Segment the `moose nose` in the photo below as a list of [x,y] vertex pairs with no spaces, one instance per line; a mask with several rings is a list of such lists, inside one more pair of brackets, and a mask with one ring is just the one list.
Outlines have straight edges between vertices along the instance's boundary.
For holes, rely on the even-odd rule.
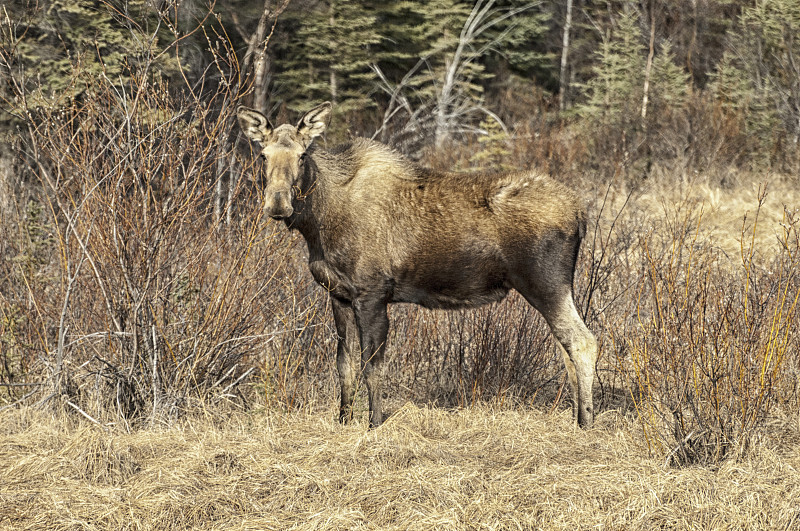
[[288,192],[277,192],[267,196],[267,199],[265,203],[265,210],[268,215],[274,219],[278,220],[290,217],[293,213],[293,208],[291,204],[291,194]]

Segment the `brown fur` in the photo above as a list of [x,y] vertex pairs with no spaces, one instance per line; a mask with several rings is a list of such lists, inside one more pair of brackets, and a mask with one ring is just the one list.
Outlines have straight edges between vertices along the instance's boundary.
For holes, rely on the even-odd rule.
[[595,339],[582,322],[573,304],[572,285],[577,251],[585,231],[585,217],[578,198],[571,190],[545,175],[532,171],[502,174],[462,174],[434,172],[411,163],[386,146],[363,138],[326,152],[313,145],[313,139],[325,130],[331,106],[326,103],[308,112],[295,127],[286,124],[274,129],[265,117],[246,108],[239,111],[240,124],[249,137],[261,143],[268,162],[265,208],[271,216],[284,219],[289,228],[300,230],[308,244],[310,269],[316,281],[330,291],[339,339],[337,360],[342,388],[341,420],[346,421],[352,416],[352,396],[357,369],[352,357],[358,352],[368,388],[371,426],[382,423],[380,391],[382,364],[388,325],[386,306],[392,302],[410,302],[433,308],[473,307],[502,299],[511,288],[516,289],[543,314],[564,351],[566,364],[573,387],[574,411],[581,426],[591,426],[593,416],[591,389],[597,352]]

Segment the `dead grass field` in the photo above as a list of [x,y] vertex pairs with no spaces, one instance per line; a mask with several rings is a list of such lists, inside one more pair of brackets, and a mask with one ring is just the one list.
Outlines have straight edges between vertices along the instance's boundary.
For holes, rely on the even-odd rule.
[[707,230],[714,243],[732,257],[736,258],[740,255],[742,228],[750,236],[758,202],[759,190],[766,187],[766,195],[756,228],[756,246],[763,251],[777,249],[785,207],[796,212],[800,205],[800,191],[794,181],[776,176],[751,175],[741,177],[741,182],[736,186],[725,187],[710,184],[702,179],[696,184],[691,184],[671,190],[660,190],[644,194],[643,200],[655,215],[663,213],[665,204],[675,205],[681,202],[700,202],[703,210],[702,226]]
[[[702,234],[736,261],[740,254],[743,228],[747,241],[752,237],[753,222],[758,205],[759,190],[767,189],[755,233],[755,247],[762,252],[777,250],[784,214],[784,206],[791,211],[800,210],[800,192],[795,179],[788,176],[762,175],[731,171],[736,185],[724,186],[710,176],[700,175],[688,182],[674,178],[664,178],[642,186],[638,191],[633,193],[623,212],[623,219],[638,216],[644,223],[641,228],[647,229],[647,222],[671,217],[679,219],[682,212],[692,209],[703,215],[698,218]],[[610,199],[602,218],[608,221],[619,212],[626,198],[626,186],[613,186],[610,193]],[[606,189],[595,189],[593,193],[602,196]]]
[[797,417],[783,421],[784,436],[765,444],[741,460],[728,460],[720,468],[665,468],[643,445],[634,421],[610,410],[599,415],[595,428],[584,433],[574,426],[567,411],[547,414],[537,410],[493,410],[487,406],[458,410],[430,409],[408,404],[400,408],[381,428],[368,432],[362,423],[342,427],[335,422],[333,409],[286,414],[269,411],[194,416],[169,427],[126,432],[114,427],[107,431],[80,418],[55,418],[32,408],[3,412],[0,420],[0,528],[18,530],[123,529],[619,529],[800,529],[800,435]]

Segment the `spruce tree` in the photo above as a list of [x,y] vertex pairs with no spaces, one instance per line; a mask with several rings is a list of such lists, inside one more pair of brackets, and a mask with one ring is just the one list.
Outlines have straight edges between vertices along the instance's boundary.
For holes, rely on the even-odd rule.
[[[712,89],[727,109],[743,114],[747,136],[756,141],[755,154],[761,154],[762,164],[773,164],[769,156],[776,144],[785,139],[795,146],[800,142],[800,52],[800,6],[796,0],[764,0],[743,8],[737,22],[728,34],[730,49],[723,58],[712,77]],[[795,153],[794,170],[800,165],[800,159],[795,150],[788,150]]]
[[286,15],[287,23],[295,30],[290,33],[290,39],[282,43],[276,41],[276,52],[278,56],[276,80],[278,94],[293,111],[304,111],[321,101],[330,100],[334,105],[334,112],[343,113],[363,109],[372,105],[371,95],[376,83],[376,76],[370,65],[375,59],[371,50],[381,42],[376,23],[376,14],[363,2],[355,0],[329,0],[321,2],[310,2],[299,4]]
[[526,76],[536,73],[539,81],[553,86],[557,83],[558,71],[552,68],[553,54],[546,51],[543,39],[553,21],[553,13],[549,6],[538,3],[519,0],[498,0],[497,5],[502,11],[522,10],[500,24],[489,34],[493,39],[503,34],[502,46],[489,51],[486,61],[489,71],[495,71],[491,64],[502,60],[507,62],[513,73]]
[[737,65],[738,61],[731,53],[726,52],[715,70],[711,75],[712,82],[710,87],[717,99],[724,108],[734,111],[739,109],[752,99],[753,92],[753,88],[748,75],[742,68]]
[[40,106],[58,107],[91,89],[94,80],[102,75],[114,82],[126,83],[131,75],[146,69],[152,74],[171,76],[177,73],[177,64],[170,54],[159,55],[159,35],[157,17],[146,0],[129,0],[122,11],[92,0],[51,0],[30,11],[19,9],[17,34],[23,36],[13,49],[14,57],[10,59],[16,67],[9,75],[15,76],[17,82],[25,85],[26,89],[40,89],[30,91],[27,100],[28,109]]
[[505,53],[511,49],[513,57],[522,64],[536,55],[525,53],[521,48],[529,36],[525,36],[525,30],[535,33],[540,30],[539,18],[525,16],[532,4],[511,0],[500,2],[493,0],[479,0],[473,3],[460,2],[456,0],[434,0],[426,3],[410,3],[423,21],[413,32],[418,41],[430,43],[421,52],[427,67],[421,75],[415,77],[410,84],[415,89],[417,98],[423,106],[429,107],[434,118],[430,126],[436,141],[439,145],[454,132],[474,130],[470,123],[482,110],[484,85],[493,75],[486,67],[487,59],[494,53]]
[[677,65],[670,41],[665,41],[656,55],[653,62],[652,82],[653,86],[653,102],[655,106],[679,107],[684,104],[690,87],[690,75]]
[[[414,39],[423,44],[419,55],[426,60],[427,68],[411,82],[418,97],[430,101],[437,99],[437,92],[444,82],[445,72],[451,65],[452,55],[458,45],[460,33],[471,10],[470,4],[456,0],[433,0],[429,2],[409,2],[405,4],[414,11],[421,22],[418,26],[410,29]],[[484,71],[483,66],[472,61],[473,49],[469,49],[461,73],[460,91],[476,98],[482,91],[481,85],[472,82],[482,76]]]
[[579,107],[579,112],[584,116],[607,123],[629,123],[636,114],[636,109],[641,104],[645,59],[645,50],[637,20],[637,13],[629,12],[620,16],[616,27],[610,37],[604,39],[597,54],[597,61],[592,70],[594,76],[583,87],[587,95],[587,102]]
[[485,133],[478,137],[478,143],[482,147],[471,156],[469,161],[474,169],[493,172],[504,171],[509,171],[515,169],[508,162],[511,151],[508,144],[509,138],[508,134],[497,121],[492,118],[488,117],[480,122],[479,127]]

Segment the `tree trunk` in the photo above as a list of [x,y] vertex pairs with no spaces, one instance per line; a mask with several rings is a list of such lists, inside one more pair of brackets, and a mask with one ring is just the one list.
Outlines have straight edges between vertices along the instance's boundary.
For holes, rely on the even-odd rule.
[[697,0],[692,0],[692,33],[687,52],[687,69],[691,77],[692,81],[694,81],[693,59],[694,47],[695,49],[698,33],[698,25]]
[[570,34],[572,15],[573,0],[567,0],[565,22],[563,31],[562,46],[559,86],[559,108],[562,112],[566,106],[566,102],[568,86],[567,73],[569,45],[570,39]]
[[15,165],[14,163],[15,159],[13,149],[11,145],[5,142],[0,141],[0,223],[8,223],[11,218],[15,202],[14,198],[15,180],[16,178],[14,169]]
[[451,105],[451,95],[455,87],[457,81],[456,76],[458,69],[461,63],[464,47],[469,44],[472,38],[471,32],[466,35],[462,32],[458,45],[451,59],[445,61],[445,77],[442,84],[442,88],[438,98],[437,110],[435,128],[435,145],[440,148],[449,135],[450,123],[450,118],[448,112]]
[[651,73],[654,54],[655,28],[655,17],[653,4],[651,1],[650,8],[650,30],[649,51],[645,69],[645,75],[643,89],[643,98],[641,111],[642,129],[646,131],[646,119],[649,95]]
[[446,61],[445,65],[446,69],[446,75],[439,95],[436,114],[434,138],[435,136],[435,145],[440,148],[443,144],[445,139],[448,135],[448,122],[447,113],[450,100],[450,94],[454,78],[454,70]]
[[[267,35],[268,21],[278,16],[285,8],[288,2],[278,7],[275,13],[270,9],[271,0],[265,0],[256,30],[248,41],[248,47],[242,62],[241,74],[244,78],[249,71],[252,63],[253,69],[252,76],[246,79],[252,79],[252,86],[248,86],[246,81],[243,85],[237,84],[231,95],[230,103],[243,101],[239,98],[243,89],[245,99],[248,91],[252,88],[253,99],[250,105],[266,115],[267,106],[270,62],[267,50],[270,35]],[[222,153],[217,162],[217,180],[215,184],[214,219],[217,225],[224,221],[230,225],[232,215],[231,204],[238,181],[238,175],[235,169],[235,155],[232,150],[229,155],[225,153],[231,139],[233,122],[231,122],[222,134],[220,148]],[[223,176],[227,173],[227,191],[223,181]],[[222,108],[224,113],[229,103],[227,98]]]
[[650,86],[650,80],[654,54],[655,36],[655,21],[654,2],[650,1],[650,30],[649,51],[645,69],[645,77],[643,87],[643,96],[641,112],[641,130],[642,128],[646,163],[645,176],[649,176],[652,166],[652,147],[648,138],[647,114]]
[[[337,102],[338,90],[337,76],[333,66],[334,62],[332,61],[330,65],[330,87],[331,103],[335,106]],[[335,3],[332,1],[330,8],[330,14],[329,21],[331,28],[334,28],[336,23],[334,13]],[[331,53],[335,53],[336,47],[336,43],[332,40],[330,44]]]
[[254,62],[254,98],[253,107],[263,114],[267,114],[267,107],[268,89],[270,78],[270,57],[267,51],[268,39],[266,35],[267,27],[267,22],[270,17],[271,13],[269,5],[271,0],[265,0],[258,26],[253,39],[257,49]]

